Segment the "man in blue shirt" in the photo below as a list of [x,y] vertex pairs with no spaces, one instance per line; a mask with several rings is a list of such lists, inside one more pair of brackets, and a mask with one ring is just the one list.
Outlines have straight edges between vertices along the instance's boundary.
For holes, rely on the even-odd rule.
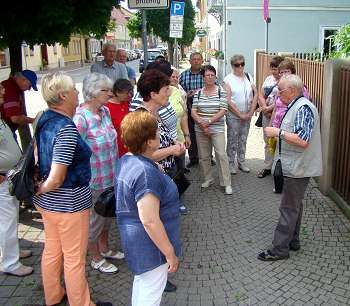
[[125,65],[124,65],[120,63],[116,62],[116,47],[115,45],[110,43],[106,43],[103,47],[102,54],[104,56],[104,60],[100,62],[94,63],[91,67],[91,72],[95,72],[99,73],[104,74],[107,76],[115,83],[116,80],[121,79],[128,79],[128,73]]
[[126,50],[122,49],[118,49],[116,55],[116,60],[117,62],[122,64],[125,65],[126,69],[127,69],[128,77],[133,86],[134,85],[136,84],[136,73],[134,69],[126,65],[127,59],[127,54]]

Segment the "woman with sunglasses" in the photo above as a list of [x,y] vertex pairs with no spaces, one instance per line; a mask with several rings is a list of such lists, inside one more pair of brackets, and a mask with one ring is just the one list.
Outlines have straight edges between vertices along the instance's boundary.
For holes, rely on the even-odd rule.
[[226,115],[227,133],[227,154],[229,162],[229,166],[231,174],[237,174],[236,166],[243,172],[249,173],[250,169],[245,164],[245,160],[246,144],[249,131],[251,118],[256,108],[257,102],[257,92],[251,75],[245,72],[244,73],[245,60],[243,55],[234,55],[231,59],[231,66],[234,71],[225,77],[223,83],[225,89],[227,93],[228,101],[228,111]]
[[120,125],[123,119],[129,112],[129,105],[133,95],[133,85],[129,80],[125,79],[118,79],[113,86],[113,92],[114,96],[110,99],[106,105],[110,112],[111,118],[113,125],[117,132],[118,152],[119,157],[123,156],[124,154],[128,152],[127,148],[124,145],[121,138]]

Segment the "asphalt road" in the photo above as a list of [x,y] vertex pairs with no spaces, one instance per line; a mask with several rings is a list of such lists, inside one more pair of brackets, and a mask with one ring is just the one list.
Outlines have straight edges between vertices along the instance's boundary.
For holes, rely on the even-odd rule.
[[[40,89],[41,89],[40,82],[41,77],[49,71],[43,72],[38,72],[38,91],[30,90],[25,93],[26,99],[26,106],[27,112],[29,117],[35,117],[38,112],[47,108],[47,105],[42,96]],[[72,77],[76,83],[76,87],[79,92],[79,103],[83,103],[82,87],[82,83],[85,76],[89,73],[90,69],[90,65],[86,65],[82,67],[67,67],[63,69],[66,73]],[[138,64],[139,60],[135,60],[133,61],[127,62],[127,65],[133,68],[137,72],[137,77],[139,76],[138,69]]]

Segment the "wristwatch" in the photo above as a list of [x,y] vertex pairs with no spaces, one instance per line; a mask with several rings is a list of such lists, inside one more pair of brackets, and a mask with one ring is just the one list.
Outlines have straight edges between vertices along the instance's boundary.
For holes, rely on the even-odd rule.
[[279,137],[284,140],[285,136],[285,131],[281,129],[280,128]]
[[184,134],[184,137],[190,137],[190,134]]

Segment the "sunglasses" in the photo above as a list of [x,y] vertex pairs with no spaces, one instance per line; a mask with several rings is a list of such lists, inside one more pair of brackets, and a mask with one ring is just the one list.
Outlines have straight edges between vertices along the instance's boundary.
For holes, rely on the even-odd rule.
[[244,67],[245,66],[245,62],[240,62],[242,63],[234,63],[233,66],[237,68],[240,67]]

